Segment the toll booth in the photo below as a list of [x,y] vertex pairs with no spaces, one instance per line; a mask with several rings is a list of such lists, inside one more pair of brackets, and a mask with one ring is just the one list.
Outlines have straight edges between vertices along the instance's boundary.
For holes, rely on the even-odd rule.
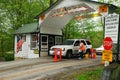
[[[41,56],[48,56],[49,54],[48,52],[51,46],[55,45],[62,44],[62,33],[59,29],[56,34],[56,32],[54,32],[54,29],[51,29],[51,33],[49,30],[50,33],[48,34],[44,33],[48,31],[45,31],[49,29],[47,28],[48,29],[41,28],[43,29],[41,34],[39,31],[38,24],[36,23],[32,23],[30,24],[26,24],[24,25],[14,32],[15,38],[14,44],[14,48],[15,58],[39,58]],[[40,52],[41,50],[41,55],[39,54]]]

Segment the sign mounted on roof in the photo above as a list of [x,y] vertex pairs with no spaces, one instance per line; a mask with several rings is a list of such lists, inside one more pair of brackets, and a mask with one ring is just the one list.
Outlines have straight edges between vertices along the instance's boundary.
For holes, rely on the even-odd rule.
[[106,5],[101,5],[103,6],[99,6],[98,11],[100,13],[108,12],[108,6]]
[[119,26],[119,14],[109,14],[109,15],[105,17],[105,37],[111,37],[113,41],[113,43],[117,43],[118,39],[118,32],[119,28],[118,30]]
[[81,4],[73,6],[65,7],[63,7],[59,9],[54,10],[51,14],[52,17],[57,16],[62,16],[68,14],[72,14],[70,13],[74,14],[72,13],[77,14],[87,12],[89,12],[96,11],[94,10],[87,5],[88,4],[82,3]]

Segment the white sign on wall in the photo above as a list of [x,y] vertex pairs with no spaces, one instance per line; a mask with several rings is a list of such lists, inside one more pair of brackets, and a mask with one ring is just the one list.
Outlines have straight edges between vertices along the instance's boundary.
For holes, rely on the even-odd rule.
[[113,43],[117,43],[118,39],[118,34],[119,20],[119,14],[109,14],[109,15],[105,17],[105,37],[111,37],[113,41]]

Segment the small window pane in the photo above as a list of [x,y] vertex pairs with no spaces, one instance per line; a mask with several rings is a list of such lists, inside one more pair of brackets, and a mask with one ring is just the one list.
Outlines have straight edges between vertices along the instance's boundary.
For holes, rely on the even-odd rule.
[[56,45],[61,44],[62,44],[62,37],[60,36],[56,36],[55,39],[55,43]]
[[88,41],[86,41],[88,45],[90,45],[92,44]]
[[38,41],[38,34],[31,34],[31,49],[38,49],[39,48]]
[[42,36],[42,42],[47,42],[47,36]]

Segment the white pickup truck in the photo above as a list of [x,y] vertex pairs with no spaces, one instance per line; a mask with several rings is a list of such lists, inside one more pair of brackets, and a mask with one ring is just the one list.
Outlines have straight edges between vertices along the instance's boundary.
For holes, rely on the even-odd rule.
[[82,41],[84,44],[86,48],[85,52],[83,53],[89,53],[90,55],[90,50],[92,47],[91,43],[85,39],[66,39],[68,40],[64,41],[62,45],[57,45],[53,46],[50,48],[49,53],[51,56],[54,56],[54,50],[57,49],[58,51],[57,55],[58,54],[59,56],[60,52],[60,48],[62,48],[62,56],[64,57],[71,58],[75,55],[76,55],[80,54],[78,53],[79,47],[80,42]]

